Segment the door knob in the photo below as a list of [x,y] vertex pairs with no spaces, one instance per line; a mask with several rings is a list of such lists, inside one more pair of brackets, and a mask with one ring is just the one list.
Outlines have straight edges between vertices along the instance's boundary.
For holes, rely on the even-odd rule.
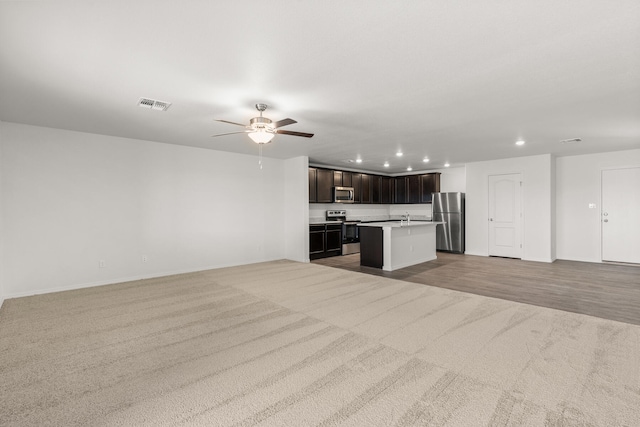
[[609,213],[605,212],[604,211],[603,216],[608,216],[608,214]]
[[604,219],[604,222],[608,222],[608,219]]
[[489,221],[493,221],[493,218],[490,218]]

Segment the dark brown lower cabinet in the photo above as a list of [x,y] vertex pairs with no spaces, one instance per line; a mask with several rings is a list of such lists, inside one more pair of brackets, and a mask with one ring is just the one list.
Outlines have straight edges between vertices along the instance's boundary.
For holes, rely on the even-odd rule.
[[383,229],[380,227],[359,227],[359,233],[361,245],[360,248],[360,253],[361,265],[370,267],[379,268],[383,268]]
[[341,255],[342,253],[342,228],[340,224],[318,224],[309,226],[309,254],[311,260],[325,257]]

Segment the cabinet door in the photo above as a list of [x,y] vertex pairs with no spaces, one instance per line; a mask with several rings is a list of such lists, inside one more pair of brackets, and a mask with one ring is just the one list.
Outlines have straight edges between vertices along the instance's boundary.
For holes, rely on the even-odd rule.
[[342,185],[345,187],[352,187],[352,173],[350,172],[343,171],[342,174]]
[[381,177],[381,203],[385,204],[389,204],[392,203],[392,179],[389,177]]
[[371,176],[371,202],[375,204],[377,204],[381,203],[381,178],[383,177],[377,176]]
[[366,174],[361,174],[362,178],[361,199],[361,203],[372,203],[371,198],[371,176]]
[[407,194],[406,199],[408,203],[419,203],[421,198],[420,185],[420,175],[411,175],[406,177],[407,189]]
[[314,168],[309,168],[309,176],[308,180],[309,188],[309,202],[312,203],[318,202],[317,201],[316,185],[317,181],[317,170]]
[[310,225],[309,240],[309,248],[310,258],[312,258],[316,255],[321,254],[325,252],[325,225]]
[[362,179],[362,175],[358,173],[353,173],[352,176],[352,186],[354,189],[354,203],[361,203],[362,198],[361,197]]
[[439,192],[440,190],[440,173],[430,173],[428,174],[421,175],[421,203],[432,203],[432,193]]
[[440,191],[440,185],[441,177],[441,173],[437,172],[439,173],[433,173],[432,175],[434,176],[432,192],[435,193],[441,192]]
[[341,254],[342,246],[341,225],[327,225],[326,236],[326,252],[338,252],[334,254],[336,255]]
[[317,203],[331,203],[332,201],[333,171],[324,169],[323,169],[317,169]]
[[402,204],[406,203],[406,198],[407,194],[406,189],[406,177],[395,177],[395,192],[394,203],[398,204]]
[[343,186],[343,172],[341,171],[333,171],[333,186]]

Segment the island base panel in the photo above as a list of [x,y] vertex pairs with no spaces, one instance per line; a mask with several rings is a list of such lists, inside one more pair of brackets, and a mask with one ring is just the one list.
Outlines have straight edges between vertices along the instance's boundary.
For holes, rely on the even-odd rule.
[[360,250],[361,265],[370,267],[379,268],[383,268],[383,232],[382,228],[374,227],[361,227],[359,231],[361,245]]

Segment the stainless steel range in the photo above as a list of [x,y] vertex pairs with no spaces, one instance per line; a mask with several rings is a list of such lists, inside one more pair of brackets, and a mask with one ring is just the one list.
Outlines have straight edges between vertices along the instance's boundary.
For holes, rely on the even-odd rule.
[[347,215],[346,210],[329,210],[325,212],[327,221],[342,221],[342,255],[346,255],[360,252],[360,243],[358,226],[356,225],[361,221],[347,221]]

